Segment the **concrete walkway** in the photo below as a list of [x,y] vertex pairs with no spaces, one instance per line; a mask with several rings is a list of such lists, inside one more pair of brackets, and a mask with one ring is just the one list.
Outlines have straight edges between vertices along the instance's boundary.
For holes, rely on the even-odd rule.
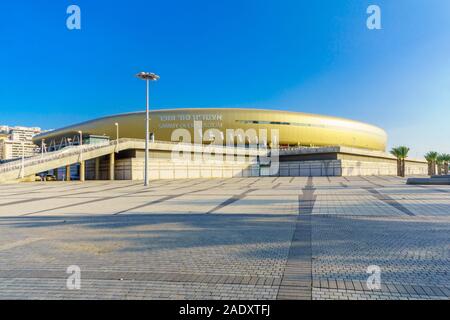
[[[450,297],[450,187],[414,186],[405,185],[404,179],[393,177],[332,177],[326,178],[274,177],[270,178],[248,178],[153,181],[147,190],[140,182],[115,181],[23,183],[0,186],[0,299],[312,299],[444,299]],[[378,265],[381,270],[381,290],[369,290],[366,285],[368,265]],[[81,289],[68,290],[66,269],[72,265],[79,266],[81,271]]]

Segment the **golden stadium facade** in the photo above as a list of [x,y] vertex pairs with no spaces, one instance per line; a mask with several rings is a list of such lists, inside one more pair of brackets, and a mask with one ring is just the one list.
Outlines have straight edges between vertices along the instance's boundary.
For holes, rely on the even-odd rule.
[[[341,146],[380,151],[385,151],[387,140],[387,134],[383,129],[369,124],[342,118],[296,112],[273,110],[204,108],[206,109],[182,109],[158,110],[150,112],[150,130],[154,136],[155,140],[166,141],[171,141],[171,135],[175,129],[183,128],[189,130],[193,138],[193,121],[202,121],[203,131],[214,127],[224,132],[228,129],[256,129],[254,130],[266,129],[268,133],[268,141],[270,145],[270,129],[279,129],[279,145],[284,146]],[[39,135],[34,138],[35,143],[39,144],[44,138],[47,143],[52,140],[56,141],[62,138],[76,135],[78,131],[82,131],[83,135],[107,136],[115,140],[117,133],[116,123],[118,124],[120,138],[132,138],[143,139],[145,135],[145,112],[135,112],[104,117],[44,133]]]

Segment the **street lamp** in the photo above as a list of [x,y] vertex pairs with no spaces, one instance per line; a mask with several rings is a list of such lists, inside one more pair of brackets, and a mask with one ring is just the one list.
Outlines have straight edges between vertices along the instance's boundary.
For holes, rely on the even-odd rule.
[[82,131],[80,131],[82,130],[78,131],[79,135],[79,139],[80,153],[80,163],[82,160],[82,145],[83,147],[82,140]]
[[79,145],[82,146],[82,131],[80,131],[82,130],[78,131],[79,137]]
[[44,157],[45,147],[45,139],[42,139],[41,144],[41,155],[42,159]]
[[119,151],[119,125],[116,121],[115,125],[116,127],[116,153],[120,152]]
[[157,74],[145,72],[141,72],[136,75],[139,79],[147,81],[146,82],[146,123],[145,146],[145,154],[144,177],[144,186],[148,186],[148,158],[149,136],[149,82],[158,80],[160,78]]

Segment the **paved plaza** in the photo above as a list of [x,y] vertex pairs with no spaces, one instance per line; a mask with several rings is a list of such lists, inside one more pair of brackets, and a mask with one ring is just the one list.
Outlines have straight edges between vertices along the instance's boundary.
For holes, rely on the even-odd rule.
[[[278,177],[152,181],[149,189],[136,181],[49,182],[0,185],[0,299],[448,299],[450,295],[450,186],[408,186],[401,177]],[[79,266],[81,273],[81,288],[69,291],[66,283],[68,266]],[[367,286],[367,267],[377,265],[381,271],[381,289],[371,290]]]

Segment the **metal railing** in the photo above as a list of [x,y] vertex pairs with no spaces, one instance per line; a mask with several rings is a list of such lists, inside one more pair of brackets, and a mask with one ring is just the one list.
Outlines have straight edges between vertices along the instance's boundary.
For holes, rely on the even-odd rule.
[[99,143],[87,145],[79,146],[73,146],[67,147],[57,151],[42,154],[27,158],[22,161],[22,158],[12,162],[0,164],[0,173],[3,173],[22,169],[22,167],[27,167],[55,160],[61,159],[67,157],[76,155],[80,155],[83,153],[102,148],[111,146],[116,144],[118,140],[116,140],[105,143]]
[[[26,158],[23,160],[20,158],[6,163],[0,164],[0,174],[36,165],[72,156],[81,155],[87,152],[107,147],[115,146],[120,147],[120,145],[129,142],[133,142],[144,143],[145,139],[127,138],[122,138],[118,140],[113,140],[91,144],[86,144],[81,146],[77,145],[68,146],[62,149],[45,153],[43,153],[30,157]],[[157,144],[180,145],[190,147],[204,147],[208,145],[202,144],[182,143],[180,142],[156,140],[150,144]],[[234,150],[239,150],[242,152],[248,152],[250,149],[236,146]],[[228,147],[217,145],[219,151],[221,148],[225,149]]]

